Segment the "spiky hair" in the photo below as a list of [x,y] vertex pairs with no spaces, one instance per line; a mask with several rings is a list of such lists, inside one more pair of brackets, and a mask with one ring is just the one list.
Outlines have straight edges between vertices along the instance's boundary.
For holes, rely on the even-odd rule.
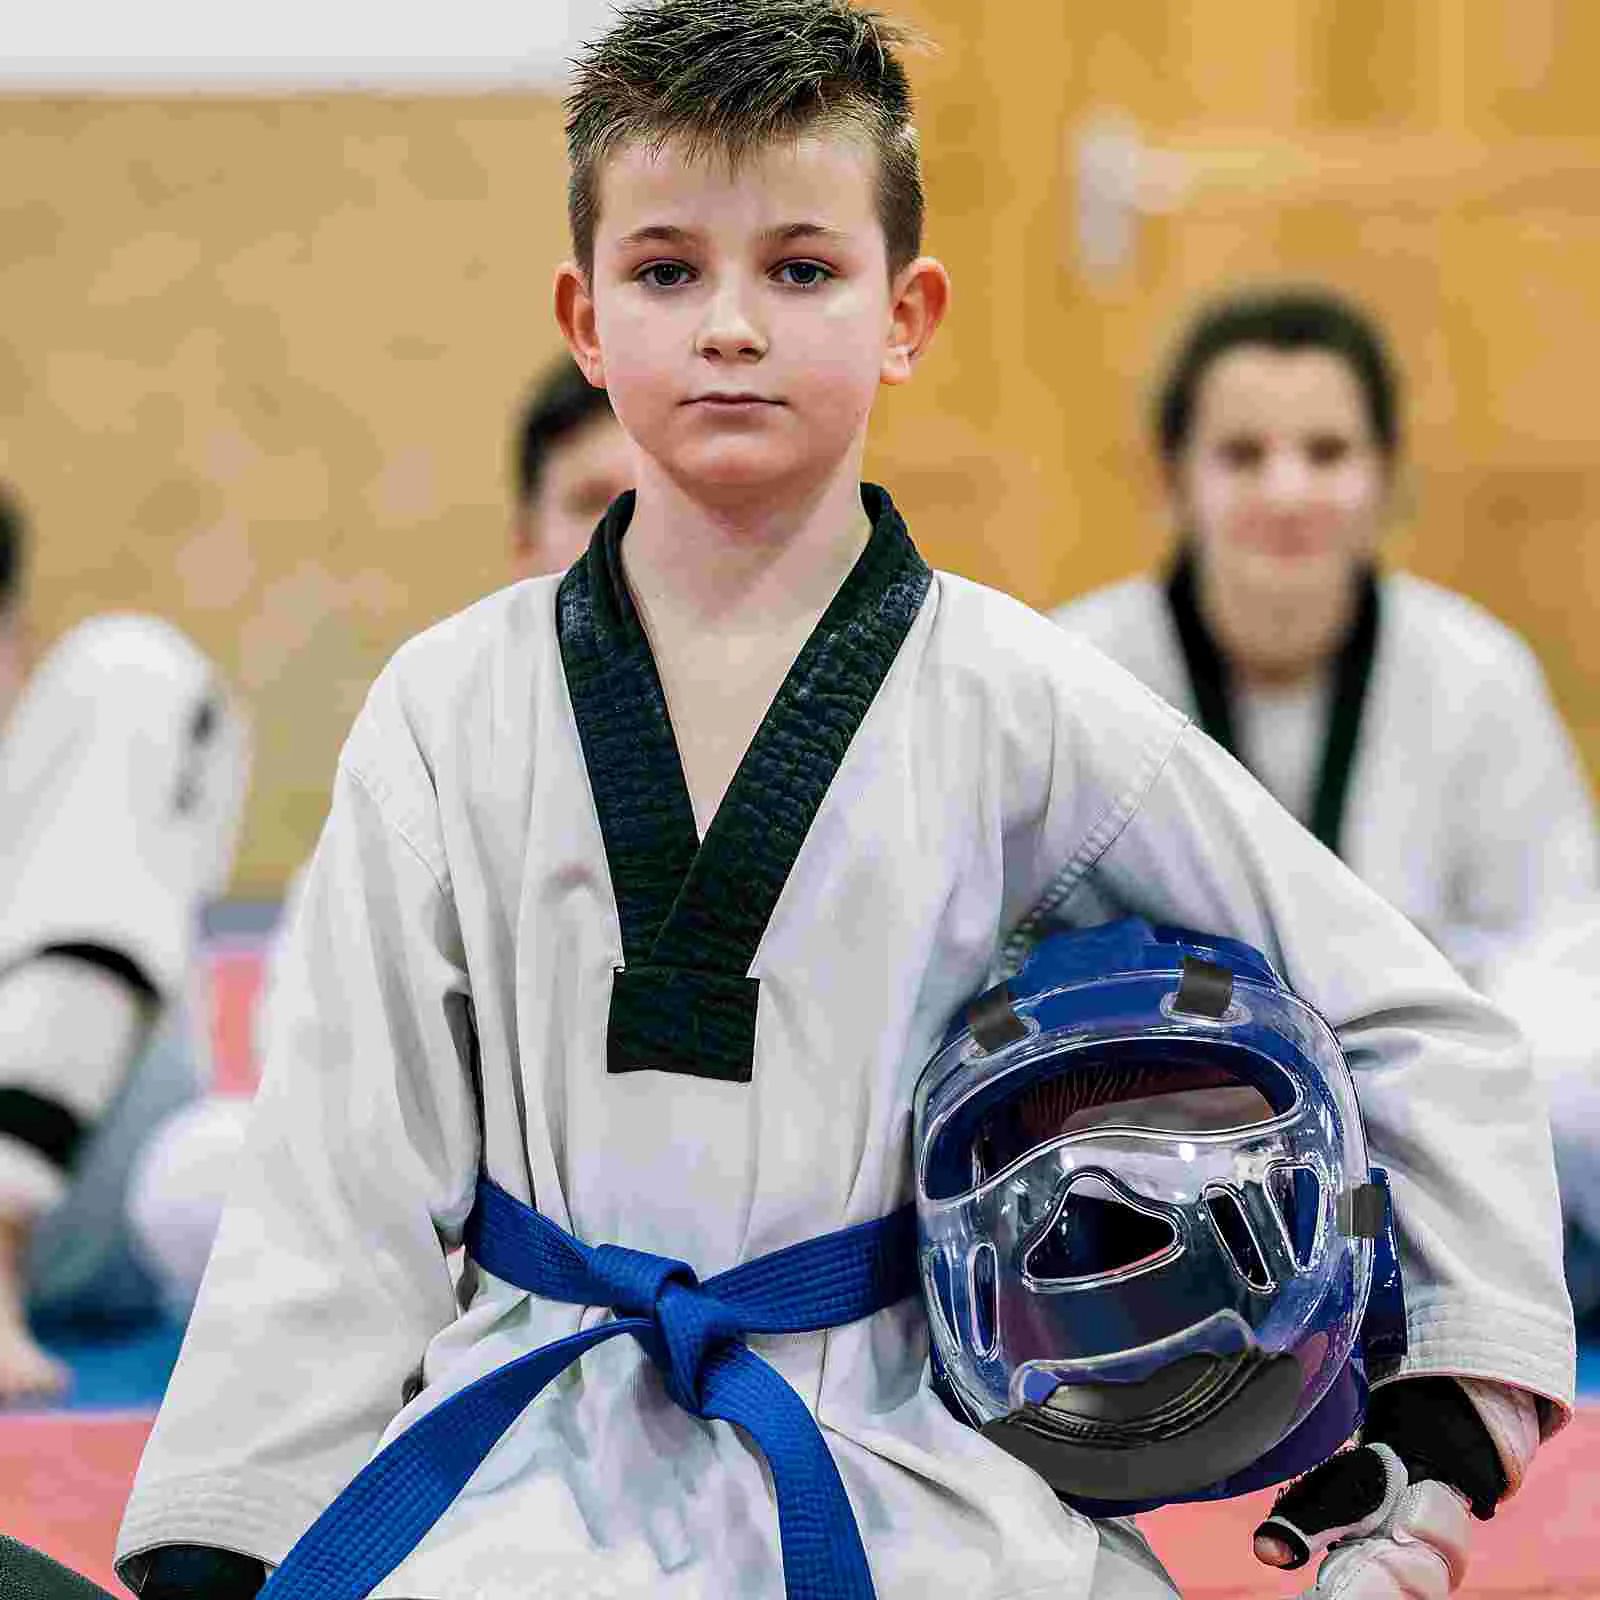
[[681,141],[693,155],[722,154],[733,162],[821,125],[857,126],[869,136],[878,154],[877,205],[892,271],[916,257],[921,247],[923,197],[909,83],[896,51],[917,39],[909,30],[847,0],[631,0],[620,7],[614,27],[579,55],[566,105],[570,171],[569,212],[575,254],[584,271],[590,271],[599,212],[599,172],[607,157],[630,144]]

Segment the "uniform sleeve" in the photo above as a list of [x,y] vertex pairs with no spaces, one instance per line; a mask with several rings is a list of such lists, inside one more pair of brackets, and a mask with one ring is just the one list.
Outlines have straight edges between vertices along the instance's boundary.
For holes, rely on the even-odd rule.
[[146,1019],[141,999],[122,980],[87,962],[46,956],[0,973],[0,1213],[36,1217],[63,1200],[91,1130],[116,1092],[124,1068],[143,1035]]
[[224,887],[231,871],[250,767],[249,735],[243,714],[204,655],[181,633],[153,617],[94,618],[60,640],[34,674],[5,728],[0,802],[0,968],[54,948],[89,949],[125,966],[139,986],[165,1002],[181,992],[188,975],[201,911]]
[[456,1314],[446,1257],[472,1204],[479,1145],[469,995],[428,765],[406,723],[393,683],[380,680],[342,756],[329,820],[311,865],[275,991],[270,1050],[241,1162],[180,1358],[139,1470],[118,1541],[119,1570],[136,1585],[140,1553],[169,1543],[214,1546],[276,1562],[368,1459],[433,1335]]
[[[1290,817],[1244,769],[1197,729],[1188,726],[1170,743],[1162,760],[1101,775],[1127,798],[1076,851],[1041,912],[1076,926],[1130,913],[1244,939],[1267,953],[1294,989],[1316,1006],[1337,1030],[1354,1075],[1373,1159],[1391,1173],[1405,1278],[1410,1349],[1400,1373],[1447,1372],[1509,1382],[1547,1399],[1546,1418],[1556,1426],[1571,1412],[1575,1374],[1572,1319],[1562,1274],[1561,1232],[1548,1124],[1520,1036],[1497,1009],[1470,990],[1438,951]],[[1082,786],[1087,774],[1065,763],[1077,740],[1058,738],[1058,782]],[[1053,798],[1070,813],[1079,803],[1060,792]]]
[[1453,877],[1446,898],[1450,924],[1428,931],[1470,980],[1484,982],[1509,950],[1570,906],[1592,900],[1600,889],[1595,806],[1587,777],[1535,657],[1519,640],[1514,653],[1474,709],[1474,745],[1465,804],[1457,814]]

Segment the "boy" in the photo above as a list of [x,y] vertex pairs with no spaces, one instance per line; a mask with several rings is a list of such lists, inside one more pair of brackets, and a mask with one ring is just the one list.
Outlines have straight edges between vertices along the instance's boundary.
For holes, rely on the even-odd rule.
[[[758,1405],[738,1432],[683,1409],[751,1360],[736,1342],[686,1374],[642,1331],[670,1377],[607,1327],[632,1292],[581,1307],[477,1266],[454,1300],[444,1258],[472,1213],[480,1173],[544,1214],[609,1265],[677,1257],[702,1279],[902,1205],[912,1083],[953,1012],[984,984],[999,955],[1053,918],[1092,923],[1122,911],[1219,930],[1260,946],[1338,1028],[1363,1085],[1373,1142],[1393,1172],[1413,1288],[1411,1368],[1492,1378],[1519,1419],[1565,1417],[1573,1379],[1548,1140],[1514,1034],[1398,916],[1340,867],[1227,757],[1133,680],[1017,603],[925,567],[884,491],[859,484],[866,423],[878,384],[907,381],[946,309],[944,269],[918,252],[922,205],[905,79],[888,25],[842,0],[673,0],[629,7],[579,70],[569,125],[575,258],[556,278],[557,317],[588,380],[605,386],[634,447],[637,478],[570,573],[506,590],[409,644],[385,673],[350,738],[288,953],[252,1135],[183,1354],[121,1530],[120,1569],[148,1596],[186,1592],[162,1573],[218,1550],[204,1593],[247,1595],[370,1456],[480,1378],[492,1389],[558,1339],[593,1347],[520,1416],[427,1531],[386,1547],[402,1499],[437,1476],[425,1462],[324,1554],[335,1564],[385,1543],[376,1596],[495,1600],[540,1594],[694,1596],[1152,1596],[1172,1590],[1135,1532],[1064,1511],[1039,1477],[951,1419],[927,1385],[925,1322],[914,1298],[827,1331],[747,1341],[784,1381],[760,1390],[841,1478],[855,1532],[871,1576],[784,1568],[774,1507],[794,1480],[749,1445],[769,1418]],[[1473,1154],[1519,1176],[1487,1202]],[[289,1593],[361,1593],[308,1572]],[[1502,1490],[1533,1446],[1511,1442]]]
[[[152,616],[101,616],[68,631],[24,678],[18,650],[16,699],[0,733],[0,1404],[48,1397],[64,1387],[68,1375],[35,1341],[29,1319],[138,1316],[157,1310],[157,1287],[126,1226],[125,1203],[133,1157],[151,1127],[196,1090],[180,1021],[200,911],[229,875],[247,775],[248,751],[242,722],[210,664],[183,634]],[[0,629],[22,638],[21,513],[0,502]]]

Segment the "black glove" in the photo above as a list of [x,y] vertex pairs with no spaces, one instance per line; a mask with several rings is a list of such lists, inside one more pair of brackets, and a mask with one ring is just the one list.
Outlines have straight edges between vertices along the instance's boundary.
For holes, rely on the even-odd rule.
[[138,1591],[141,1600],[253,1600],[267,1580],[267,1568],[261,1560],[238,1553],[201,1546],[179,1545],[161,1547],[149,1553],[145,1558],[145,1578]]
[[[1373,1392],[1359,1446],[1340,1452],[1280,1493],[1268,1518],[1255,1530],[1255,1552],[1266,1564],[1294,1570],[1332,1547],[1309,1594],[1324,1600],[1444,1600],[1465,1576],[1470,1516],[1487,1521],[1510,1487],[1502,1443],[1459,1381],[1445,1377],[1415,1377],[1393,1382]],[[1532,1398],[1496,1385],[1474,1384],[1474,1390],[1495,1391],[1494,1403],[1520,1419],[1519,1400],[1534,1423],[1528,1456],[1538,1441]]]

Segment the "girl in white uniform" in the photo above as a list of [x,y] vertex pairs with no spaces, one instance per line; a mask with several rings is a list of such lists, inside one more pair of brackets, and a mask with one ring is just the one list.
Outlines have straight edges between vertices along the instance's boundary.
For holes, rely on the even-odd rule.
[[1137,577],[1076,599],[1054,613],[1057,622],[1117,660],[1237,755],[1283,804],[1474,978],[1563,908],[1591,902],[1597,889],[1596,818],[1591,790],[1533,652],[1515,632],[1470,600],[1416,577],[1373,565],[1400,456],[1398,380],[1377,328],[1356,308],[1319,289],[1242,294],[1204,311],[1185,336],[1157,401],[1156,430],[1180,546],[1166,575]]
[[1511,629],[1465,597],[1373,563],[1400,454],[1399,385],[1379,331],[1359,310],[1322,290],[1245,293],[1207,309],[1186,333],[1159,397],[1155,426],[1181,545],[1165,577],[1136,577],[1080,598],[1054,613],[1061,626],[1097,645],[1231,749],[1300,820],[1418,926],[1480,987],[1509,1007],[1529,1037],[1557,1119],[1573,1283],[1582,1310],[1600,1307],[1600,1233],[1593,1232],[1597,1131],[1588,1102],[1600,1063],[1580,1046],[1600,1012],[1575,930],[1599,919],[1595,811],[1590,787],[1531,648]]
[[157,1308],[158,1287],[131,1238],[124,1209],[130,1168],[141,1140],[173,1106],[196,1092],[183,1015],[201,909],[227,882],[244,794],[248,757],[242,722],[210,663],[180,632],[153,617],[103,616],[79,625],[59,640],[28,676],[0,734],[0,1402],[55,1392],[66,1378],[31,1337],[30,1318],[145,1315]]
[[[911,1085],[954,1011],[1051,918],[1090,923],[1125,910],[1233,933],[1263,948],[1336,1025],[1361,1080],[1375,1158],[1391,1160],[1411,1279],[1411,1348],[1402,1373],[1476,1373],[1527,1426],[1501,1456],[1519,1463],[1571,1407],[1572,1363],[1548,1139],[1516,1036],[1404,920],[1317,846],[1235,762],[1129,676],[1012,600],[925,566],[885,492],[859,483],[867,420],[878,383],[905,381],[943,316],[947,277],[918,247],[921,205],[906,83],[886,24],[837,0],[674,0],[630,7],[580,70],[570,126],[576,261],[557,276],[557,312],[579,363],[609,394],[637,452],[637,492],[617,500],[573,570],[498,593],[408,644],[384,673],[351,735],[279,977],[264,1086],[187,1341],[118,1540],[120,1569],[145,1596],[250,1594],[372,1455],[468,1385],[561,1337],[604,1333],[611,1307],[546,1299],[474,1263],[457,1289],[446,1267],[487,1178],[585,1242],[680,1258],[703,1278],[904,1204]],[[587,1353],[518,1418],[418,1543],[409,1536],[354,1588],[310,1572],[286,1592],[487,1600],[550,1594],[711,1598],[850,1593],[782,1563],[772,1465],[736,1429],[691,1414],[630,1339]],[[1170,1596],[1170,1583],[1135,1532],[1070,1513],[1031,1471],[955,1421],[929,1389],[923,1312],[910,1299],[826,1331],[749,1339],[792,1392],[846,1493],[880,1597]],[[382,1506],[325,1553],[337,1565],[388,1538]]]

